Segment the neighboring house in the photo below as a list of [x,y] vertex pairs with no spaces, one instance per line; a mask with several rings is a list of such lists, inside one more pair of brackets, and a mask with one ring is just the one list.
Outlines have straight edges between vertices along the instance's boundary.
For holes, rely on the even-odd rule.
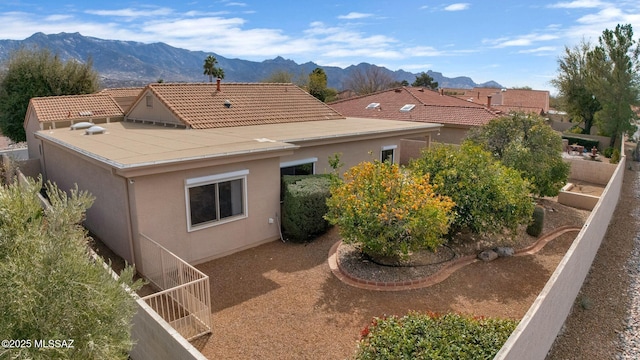
[[471,127],[484,125],[492,119],[497,118],[495,114],[488,110],[482,105],[469,102],[435,91],[419,87],[401,87],[338,101],[328,104],[333,108],[345,116],[391,120],[412,121],[443,124],[442,128],[438,134],[433,140],[446,143],[458,144],[465,138],[468,131]]
[[75,95],[34,98],[30,100],[24,122],[28,148],[29,158],[33,159],[42,157],[42,149],[40,141],[36,140],[35,135],[37,131],[61,128],[68,129],[72,124],[83,122],[91,122],[95,124],[108,123],[114,121],[122,121],[125,113],[115,100],[109,94],[89,94],[87,95]]
[[448,88],[443,89],[444,93],[466,101],[486,106],[492,110],[505,114],[516,111],[546,115],[549,111],[549,91],[539,90],[517,89],[480,88],[466,89],[458,89]]
[[[345,117],[293,84],[218,84],[151,84],[144,88],[123,117],[117,122],[89,117],[98,110],[88,107],[85,97],[67,97],[31,99],[27,128],[38,129],[28,145],[38,149],[43,173],[63,189],[69,189],[75,184],[97,197],[94,204],[87,212],[86,226],[126,261],[138,263],[143,255],[138,239],[143,235],[153,239],[190,263],[198,263],[280,238],[280,178],[282,174],[331,172],[328,160],[334,153],[342,153],[343,170],[362,161],[391,157],[396,163],[406,150],[401,147],[401,139],[418,137],[427,144],[440,128],[438,124]],[[88,115],[66,120],[66,111],[57,112],[60,119],[49,117],[47,105],[60,106],[65,101],[72,115],[80,111]],[[98,128],[70,130],[69,125],[77,119],[89,120],[102,122]],[[95,94],[102,100],[95,105],[108,103],[104,94]]]
[[109,88],[101,90],[99,93],[109,95],[115,100],[124,112],[128,111],[130,107],[137,98],[139,94],[143,91],[144,87],[132,87],[130,88]]

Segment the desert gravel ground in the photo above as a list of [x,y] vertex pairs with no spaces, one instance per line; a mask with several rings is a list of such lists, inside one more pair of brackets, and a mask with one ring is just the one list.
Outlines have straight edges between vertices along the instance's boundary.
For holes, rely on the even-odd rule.
[[586,359],[640,359],[640,266],[639,262],[640,230],[640,175],[638,164],[628,160],[620,199],[604,239],[562,331],[547,358],[551,360]]
[[191,342],[209,359],[347,359],[353,357],[361,330],[374,316],[403,315],[410,310],[431,311],[439,313],[454,312],[476,315],[520,319],[534,301],[575,237],[576,233],[562,235],[534,255],[498,259],[489,263],[476,262],[457,271],[444,281],[431,287],[397,292],[386,292],[358,289],[342,283],[330,271],[327,259],[329,250],[339,239],[336,228],[308,244],[273,242],[196,266],[211,277],[213,333]]
[[[274,242],[197,266],[211,276],[213,334],[195,340],[193,344],[210,359],[348,359],[354,354],[360,331],[373,317],[394,314],[402,315],[409,310],[452,311],[518,319],[524,315],[570,245],[573,236],[564,235],[548,244],[544,249],[535,255],[506,259],[491,263],[476,263],[460,270],[442,283],[429,288],[398,292],[381,292],[352,288],[342,283],[332,275],[327,263],[328,250],[338,239],[336,232],[332,231],[308,245]],[[548,356],[547,360],[592,359],[640,359],[640,164],[628,161],[621,197],[604,240],[564,327]],[[114,268],[120,263],[105,246],[95,246],[101,255],[114,258]]]

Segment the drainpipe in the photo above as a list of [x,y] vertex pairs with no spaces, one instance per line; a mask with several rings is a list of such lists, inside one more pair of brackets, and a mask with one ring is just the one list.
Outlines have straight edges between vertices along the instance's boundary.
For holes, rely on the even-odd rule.
[[127,204],[128,219],[129,237],[129,244],[132,261],[135,268],[138,273],[143,274],[144,269],[138,267],[136,263],[136,255],[134,246],[134,242],[138,236],[138,226],[135,212],[136,212],[134,187],[135,179],[122,177],[125,183],[126,190]]

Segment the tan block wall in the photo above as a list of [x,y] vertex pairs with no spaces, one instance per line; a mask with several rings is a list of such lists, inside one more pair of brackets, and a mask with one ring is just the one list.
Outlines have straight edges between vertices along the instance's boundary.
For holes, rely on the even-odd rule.
[[580,159],[572,159],[568,158],[563,160],[569,163],[571,167],[569,178],[571,179],[575,179],[596,184],[605,185],[608,183],[616,169],[617,165],[602,162]]
[[545,286],[519,324],[495,358],[501,360],[544,359],[553,344],[565,321],[573,305],[575,299],[587,275],[606,232],[620,195],[624,173],[624,156],[616,169],[611,180],[605,189],[598,203],[588,218],[584,226],[565,255]]
[[108,247],[130,263],[133,263],[133,257],[130,250],[130,240],[127,191],[125,179],[114,174],[110,171],[84,158],[43,141],[43,145],[46,155],[44,159],[45,167],[44,171],[48,179],[56,183],[60,189],[67,191],[73,188],[76,182],[80,190],[85,190],[95,197],[94,203],[87,211],[85,225],[89,229],[105,242]]
[[580,209],[591,210],[593,209],[599,200],[599,197],[567,191],[561,191],[558,195],[558,203],[568,206]]
[[180,359],[188,360],[192,359],[199,360],[206,360],[206,358],[174,329],[156,313],[141,299],[136,299],[137,310],[132,321],[131,338],[136,343],[129,355],[134,360],[169,360]]
[[[276,218],[279,214],[280,171],[278,158],[262,160],[148,176],[137,177],[130,186],[136,203],[134,232],[144,234],[168,249],[187,262],[195,264],[274,240],[279,238],[279,231]],[[248,217],[193,231],[188,232],[185,187],[186,179],[225,173],[248,169],[247,186]],[[269,224],[269,218],[275,219],[273,223]],[[136,256],[140,255],[136,244]]]

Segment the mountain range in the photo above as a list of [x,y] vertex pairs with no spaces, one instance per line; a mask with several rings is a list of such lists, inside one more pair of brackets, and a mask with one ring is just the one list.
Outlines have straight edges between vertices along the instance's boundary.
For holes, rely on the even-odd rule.
[[[234,82],[258,82],[268,77],[276,71],[285,71],[292,74],[305,76],[320,66],[326,73],[329,87],[342,90],[342,85],[354,70],[365,71],[374,64],[362,63],[344,68],[329,66],[323,66],[310,62],[298,64],[294,61],[280,57],[260,62],[229,58],[213,53],[176,48],[161,42],[148,44],[130,41],[108,40],[85,36],[78,33],[68,33],[50,34],[36,33],[23,40],[0,40],[0,61],[6,60],[11,52],[22,47],[27,48],[46,48],[64,60],[74,59],[80,61],[93,60],[93,68],[99,73],[102,87],[115,87],[140,86],[161,80],[165,82],[196,82],[209,81],[203,73],[204,59],[209,55],[215,56],[218,61],[217,67],[224,69],[225,81]],[[439,87],[458,88],[489,87],[503,88],[494,81],[478,84],[468,77],[459,77],[449,78],[430,70],[426,73],[439,83]],[[380,69],[398,81],[406,80],[410,83],[415,81],[417,74],[401,70],[394,71],[384,68]]]

